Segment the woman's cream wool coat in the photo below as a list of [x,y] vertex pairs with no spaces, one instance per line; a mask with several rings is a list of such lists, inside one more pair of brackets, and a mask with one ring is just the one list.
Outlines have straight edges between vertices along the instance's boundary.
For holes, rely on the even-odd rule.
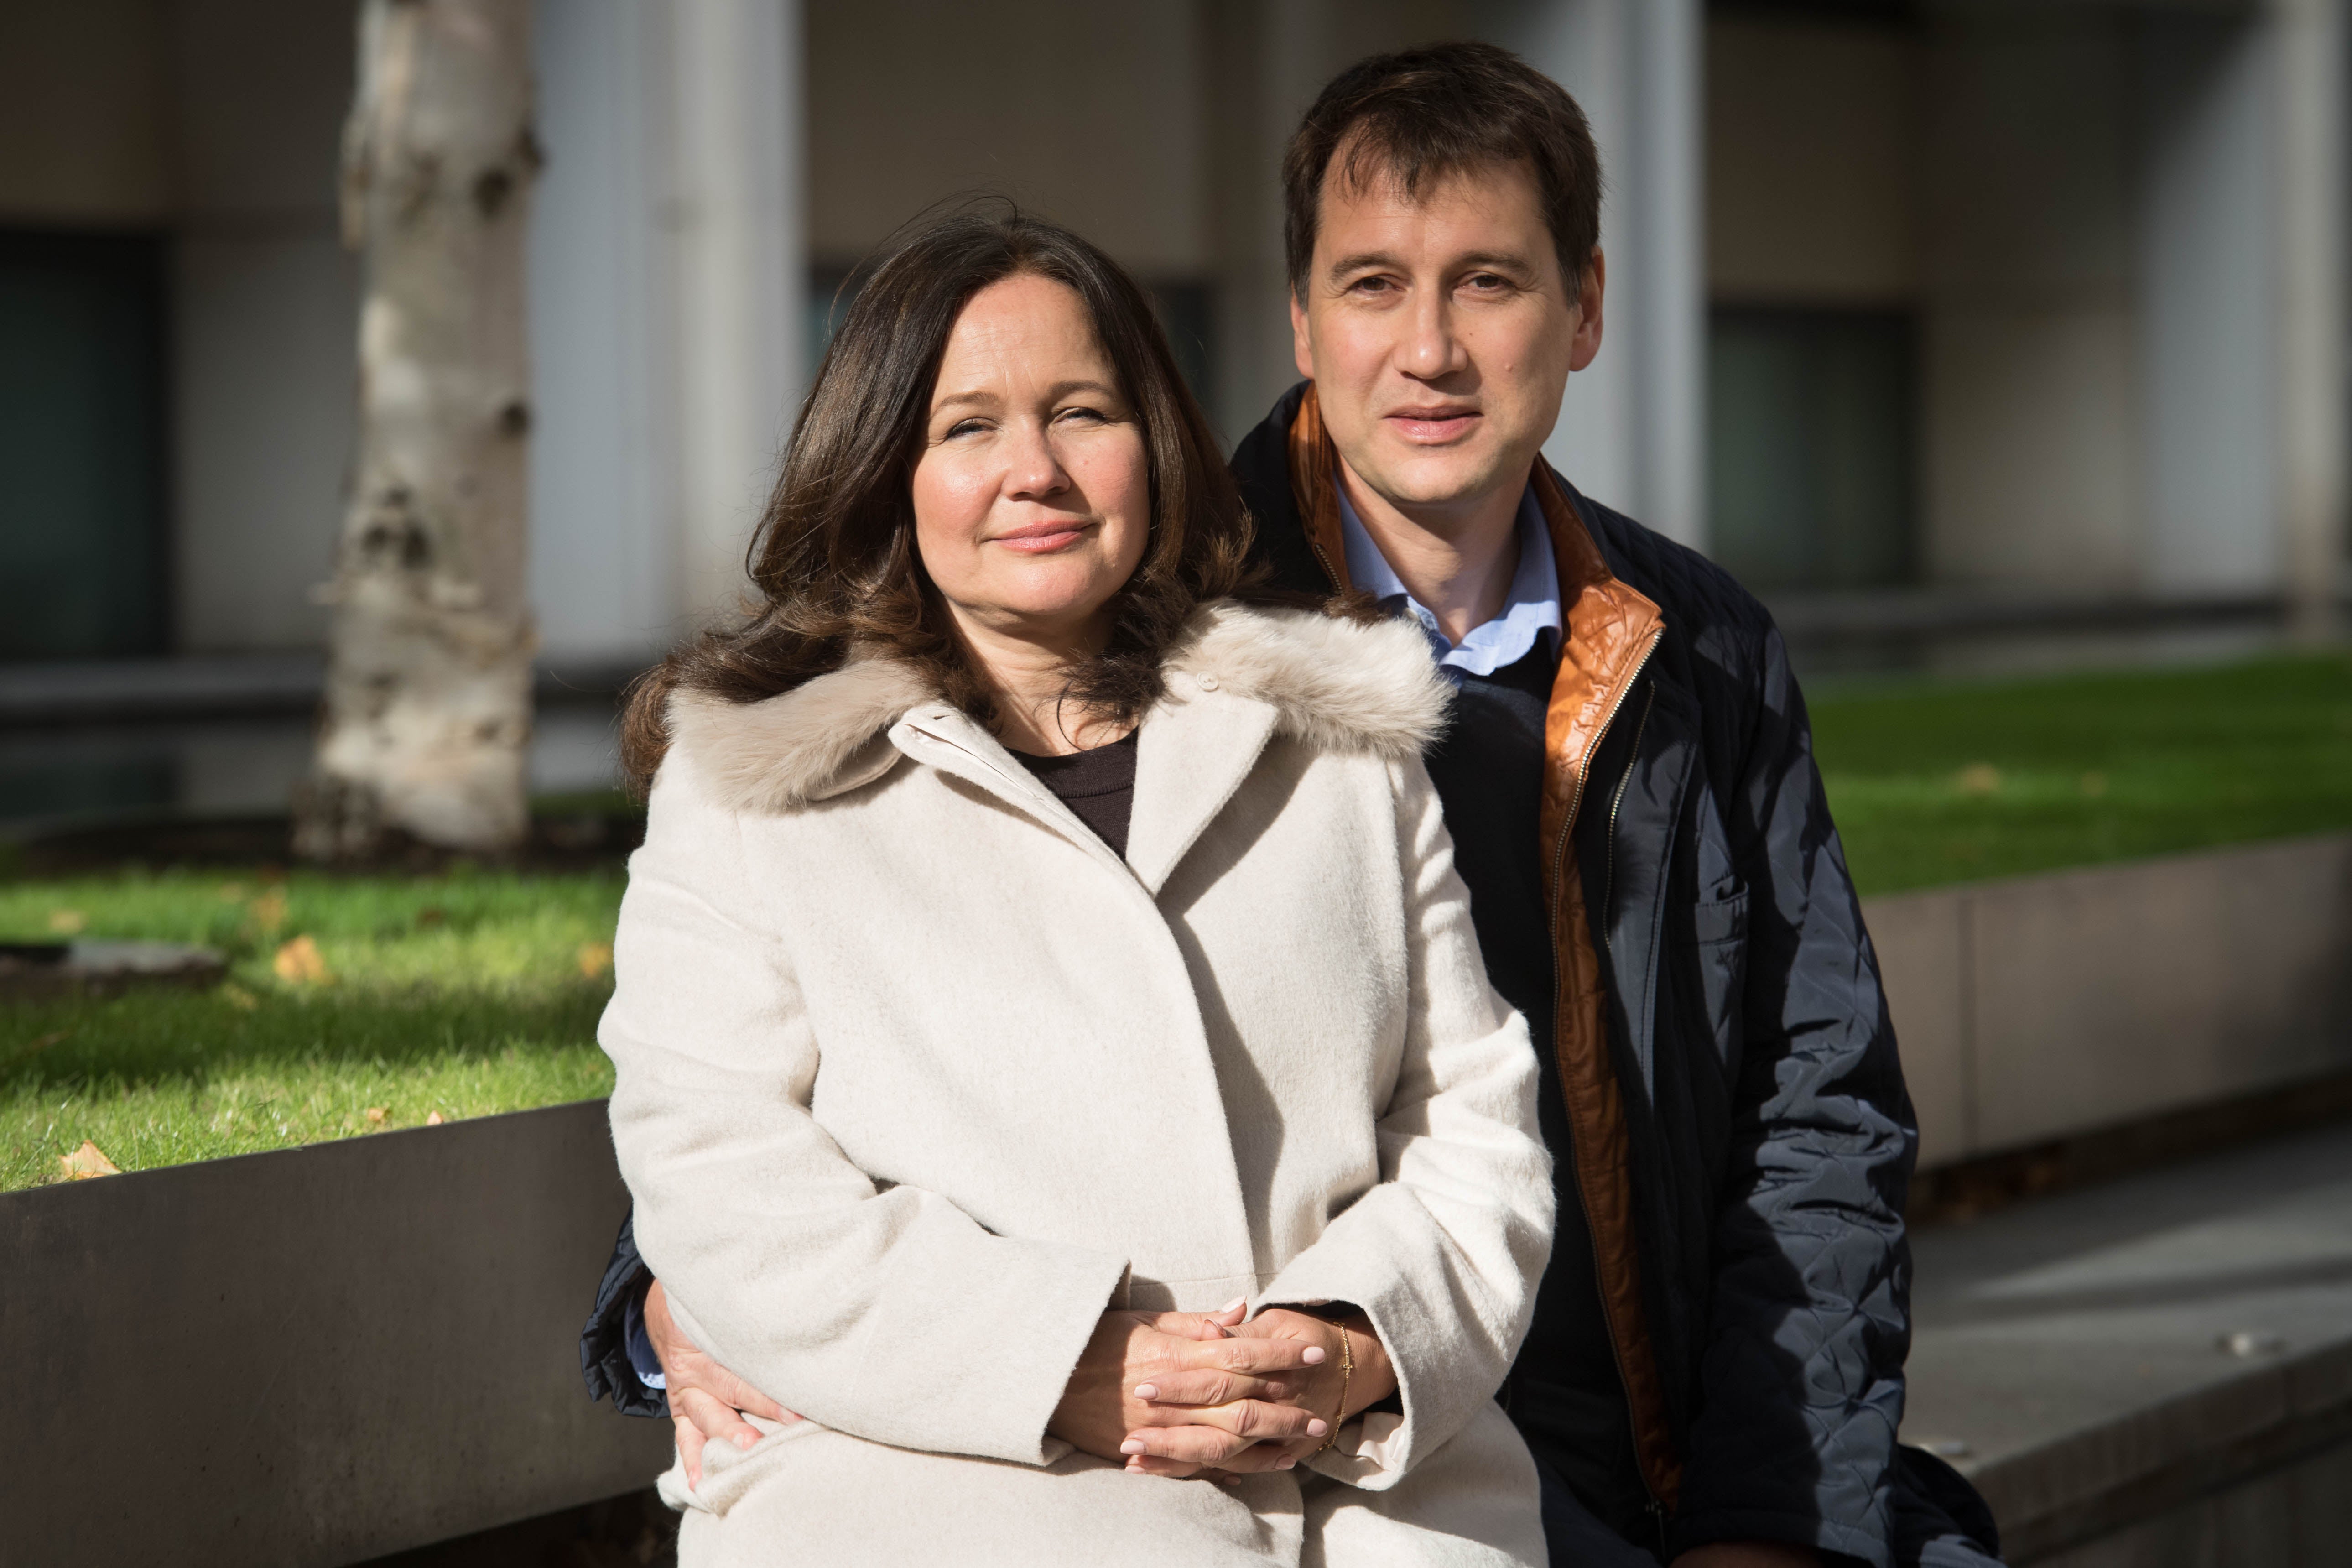
[[[1421,747],[1443,721],[1445,694],[1418,629],[1226,605],[1204,611],[1168,660],[1167,692],[1141,721],[1129,851],[1123,862],[979,726],[894,659],[868,658],[755,705],[681,695],[619,921],[616,990],[600,1036],[618,1071],[610,1116],[642,1248],[688,1331],[720,1362],[803,1415],[744,1453],[712,1443],[699,1489],[668,1473],[687,1564],[1495,1564],[1543,1561],[1533,1463],[1493,1398],[1526,1328],[1549,1244],[1552,1188],[1533,1112],[1536,1068],[1524,1025],[1489,990]],[[1398,1370],[1403,1415],[1366,1414],[1308,1465],[1227,1485],[1134,1476],[1047,1436],[1046,1425],[1100,1314],[1122,1307],[1210,1310],[1240,1295],[1256,1307],[1349,1301],[1366,1310]]]

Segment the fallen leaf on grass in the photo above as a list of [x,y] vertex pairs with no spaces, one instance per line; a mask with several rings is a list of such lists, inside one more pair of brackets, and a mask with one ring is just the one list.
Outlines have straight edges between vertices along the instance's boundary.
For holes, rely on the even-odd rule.
[[58,1157],[60,1179],[69,1181],[79,1181],[121,1173],[119,1167],[91,1141],[85,1140],[75,1152]]
[[425,1121],[425,1126],[436,1126],[444,1124],[445,1119],[437,1110],[429,1112]]
[[447,919],[446,910],[437,906],[427,906],[418,910],[415,918],[415,924],[420,929],[430,929],[446,925]]
[[36,1037],[13,1051],[0,1053],[0,1066],[12,1066],[28,1059],[39,1052],[69,1037],[71,1030],[58,1030]]
[[278,948],[272,961],[273,973],[281,980],[293,984],[327,984],[333,980],[312,937],[304,933],[292,938]]
[[379,1127],[384,1123],[387,1114],[387,1109],[380,1106],[365,1108],[363,1114],[366,1121]]
[[1955,781],[1961,794],[1972,795],[1989,795],[1998,792],[2002,782],[2000,771],[1991,764],[1979,763],[1968,765],[1959,771]]
[[47,923],[50,931],[68,935],[79,933],[87,926],[87,918],[82,911],[67,909],[60,909],[49,912]]
[[217,994],[229,1005],[241,1010],[251,1011],[259,1007],[259,1000],[253,994],[232,982],[224,984],[218,988]]
[[613,949],[609,943],[585,943],[579,948],[577,957],[579,968],[583,976],[591,979],[597,978],[611,969],[613,961]]
[[258,929],[265,934],[274,934],[284,923],[287,913],[287,899],[282,888],[272,886],[254,900],[249,907],[249,915]]

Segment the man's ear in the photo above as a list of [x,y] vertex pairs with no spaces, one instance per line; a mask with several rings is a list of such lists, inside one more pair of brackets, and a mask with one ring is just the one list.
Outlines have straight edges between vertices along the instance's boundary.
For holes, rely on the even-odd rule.
[[1603,333],[1603,300],[1605,289],[1605,256],[1598,245],[1592,249],[1589,266],[1580,279],[1577,301],[1578,318],[1572,342],[1570,367],[1572,374],[1587,369],[1600,351]]
[[1300,376],[1312,380],[1315,376],[1311,338],[1307,313],[1295,287],[1287,295],[1294,339],[1294,356],[1295,365]]

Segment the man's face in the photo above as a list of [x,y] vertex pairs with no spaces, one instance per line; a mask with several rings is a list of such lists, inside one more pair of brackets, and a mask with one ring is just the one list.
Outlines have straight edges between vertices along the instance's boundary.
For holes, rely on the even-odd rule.
[[1360,189],[1341,176],[1343,147],[1324,186],[1317,240],[1302,294],[1291,301],[1297,367],[1316,382],[1322,417],[1354,477],[1400,509],[1442,526],[1442,515],[1507,490],[1515,502],[1534,458],[1556,422],[1568,375],[1590,363],[1601,342],[1601,258],[1579,283],[1564,278],[1530,171],[1517,163],[1485,165],[1426,184],[1417,200],[1383,177]]

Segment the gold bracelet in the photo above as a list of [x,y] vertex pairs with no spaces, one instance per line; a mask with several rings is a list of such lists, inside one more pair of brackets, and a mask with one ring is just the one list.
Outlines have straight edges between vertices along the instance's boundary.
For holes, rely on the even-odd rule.
[[1353,1363],[1350,1332],[1344,1323],[1333,1325],[1340,1329],[1340,1369],[1342,1375],[1341,1396],[1323,1442],[1313,1453],[1318,1455],[1331,1448],[1337,1442],[1341,1424],[1344,1420]]

